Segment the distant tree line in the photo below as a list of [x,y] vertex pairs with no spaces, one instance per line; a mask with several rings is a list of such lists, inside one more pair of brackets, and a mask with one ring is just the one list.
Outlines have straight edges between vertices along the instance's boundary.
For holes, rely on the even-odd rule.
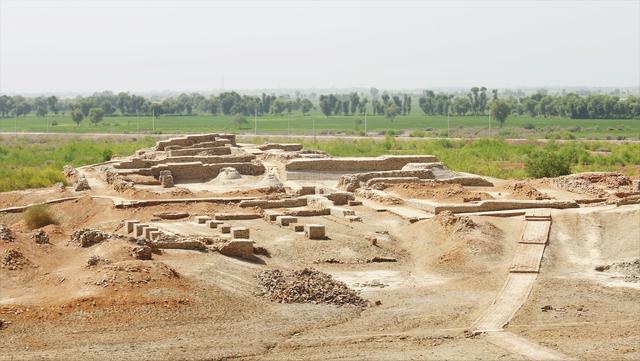
[[[630,96],[623,98],[616,95],[598,94],[593,94],[582,96],[575,93],[571,93],[564,95],[549,95],[542,93],[537,93],[532,95],[517,97],[513,96],[500,98],[508,107],[511,114],[520,115],[528,115],[534,117],[560,117],[576,119],[623,119],[640,118],[640,98],[636,96]],[[498,91],[493,89],[489,95],[486,87],[472,87],[468,94],[462,95],[458,94],[442,93],[435,94],[432,90],[426,90],[418,99],[418,105],[426,115],[484,115],[489,112],[491,103],[498,100]]]
[[[371,87],[369,94],[355,92],[343,94],[304,95],[298,92],[293,95],[277,95],[263,93],[257,96],[240,94],[233,91],[207,96],[197,93],[187,93],[165,98],[145,97],[125,92],[115,94],[109,91],[99,92],[87,97],[61,98],[54,96],[29,98],[19,95],[12,96],[0,95],[0,117],[20,117],[33,113],[41,118],[51,114],[69,113],[72,119],[79,124],[84,118],[98,124],[104,117],[116,115],[127,116],[141,115],[158,117],[162,115],[191,115],[195,114],[259,116],[266,115],[282,115],[298,112],[306,115],[316,108],[325,116],[380,115],[392,120],[397,116],[411,114],[413,96],[409,94],[390,94]],[[574,93],[563,95],[551,95],[541,92],[532,95],[499,97],[496,89],[490,91],[485,87],[473,87],[466,93],[437,93],[427,89],[417,99],[419,107],[425,115],[493,115],[497,107],[493,104],[500,100],[500,114],[525,115],[536,117],[562,117],[578,119],[619,119],[640,118],[640,98],[636,96],[621,97],[617,95],[597,94],[581,95]]]

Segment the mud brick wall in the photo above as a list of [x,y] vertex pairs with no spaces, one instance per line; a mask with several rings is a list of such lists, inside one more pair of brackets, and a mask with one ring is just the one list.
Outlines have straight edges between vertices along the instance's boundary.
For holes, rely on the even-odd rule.
[[204,164],[201,162],[191,162],[187,163],[170,163],[153,166],[149,170],[154,177],[158,177],[161,170],[170,170],[174,180],[180,181],[183,180],[206,180],[216,178],[222,168],[227,167],[235,168],[240,174],[249,175],[257,175],[264,174],[265,168],[261,162],[224,163]]
[[263,151],[274,149],[277,149],[285,151],[299,151],[303,148],[302,144],[292,143],[268,143],[257,146],[257,148]]
[[194,156],[201,152],[207,151],[206,152],[211,155],[231,155],[231,147],[214,147],[208,148],[205,147],[201,148],[187,148],[167,151],[170,157],[187,156]]
[[221,163],[249,162],[255,159],[255,155],[247,154],[241,155],[231,155],[209,156],[189,156],[169,157],[162,159],[156,159],[152,160],[136,158],[133,158],[129,161],[120,162],[113,165],[115,169],[126,169],[149,168],[162,164],[175,163],[186,163],[199,162],[204,164]]
[[235,145],[235,135],[231,134],[224,134],[210,133],[212,134],[190,135],[184,137],[174,138],[158,141],[155,148],[157,150],[165,150],[165,147],[170,146],[178,146],[189,147],[199,143],[208,142],[212,142],[219,138],[228,139],[232,145]]
[[283,208],[300,207],[307,206],[307,198],[287,198],[289,199],[271,200],[245,200],[240,202],[239,207],[257,207],[262,209],[277,208]]
[[288,162],[285,166],[286,171],[330,171],[334,172],[341,171],[347,172],[362,171],[380,171],[399,170],[408,163],[425,163],[438,161],[437,157],[432,155],[410,156],[398,155],[400,156],[383,156],[372,158],[330,158],[308,159],[295,159]]

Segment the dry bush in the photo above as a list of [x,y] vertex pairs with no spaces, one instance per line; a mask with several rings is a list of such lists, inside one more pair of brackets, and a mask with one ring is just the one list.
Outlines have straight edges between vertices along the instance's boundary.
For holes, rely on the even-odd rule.
[[36,205],[30,207],[25,211],[23,213],[23,219],[25,223],[29,229],[33,229],[40,228],[47,225],[52,224],[58,224],[50,213],[46,205]]

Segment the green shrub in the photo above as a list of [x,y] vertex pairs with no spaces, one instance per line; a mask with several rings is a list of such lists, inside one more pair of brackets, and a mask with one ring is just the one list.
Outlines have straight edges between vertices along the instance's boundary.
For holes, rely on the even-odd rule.
[[533,123],[524,123],[523,126],[524,129],[532,130],[537,128],[536,127]]
[[424,137],[426,136],[426,132],[422,130],[414,130],[408,135],[411,137]]
[[106,162],[106,161],[110,161],[113,155],[113,151],[111,149],[107,148],[108,149],[104,149],[102,153],[102,160]]
[[42,204],[29,207],[26,211],[23,212],[23,219],[25,223],[29,229],[34,229],[38,228],[43,227],[50,224],[56,224],[55,220],[49,212],[48,207]]
[[571,170],[571,161],[567,158],[556,152],[546,150],[541,151],[536,151],[530,154],[525,163],[525,171],[527,176],[535,178],[550,177],[555,177],[570,174]]

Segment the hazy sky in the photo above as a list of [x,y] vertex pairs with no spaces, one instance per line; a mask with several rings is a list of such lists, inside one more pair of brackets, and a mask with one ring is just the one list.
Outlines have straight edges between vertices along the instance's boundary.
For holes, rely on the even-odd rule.
[[0,1],[0,92],[80,92],[109,89],[114,91],[207,90],[220,89],[223,75],[225,89],[344,87],[417,88],[483,85],[488,87],[589,86],[640,86],[640,1],[531,1],[449,1],[353,1],[297,2],[203,1],[107,1]]

